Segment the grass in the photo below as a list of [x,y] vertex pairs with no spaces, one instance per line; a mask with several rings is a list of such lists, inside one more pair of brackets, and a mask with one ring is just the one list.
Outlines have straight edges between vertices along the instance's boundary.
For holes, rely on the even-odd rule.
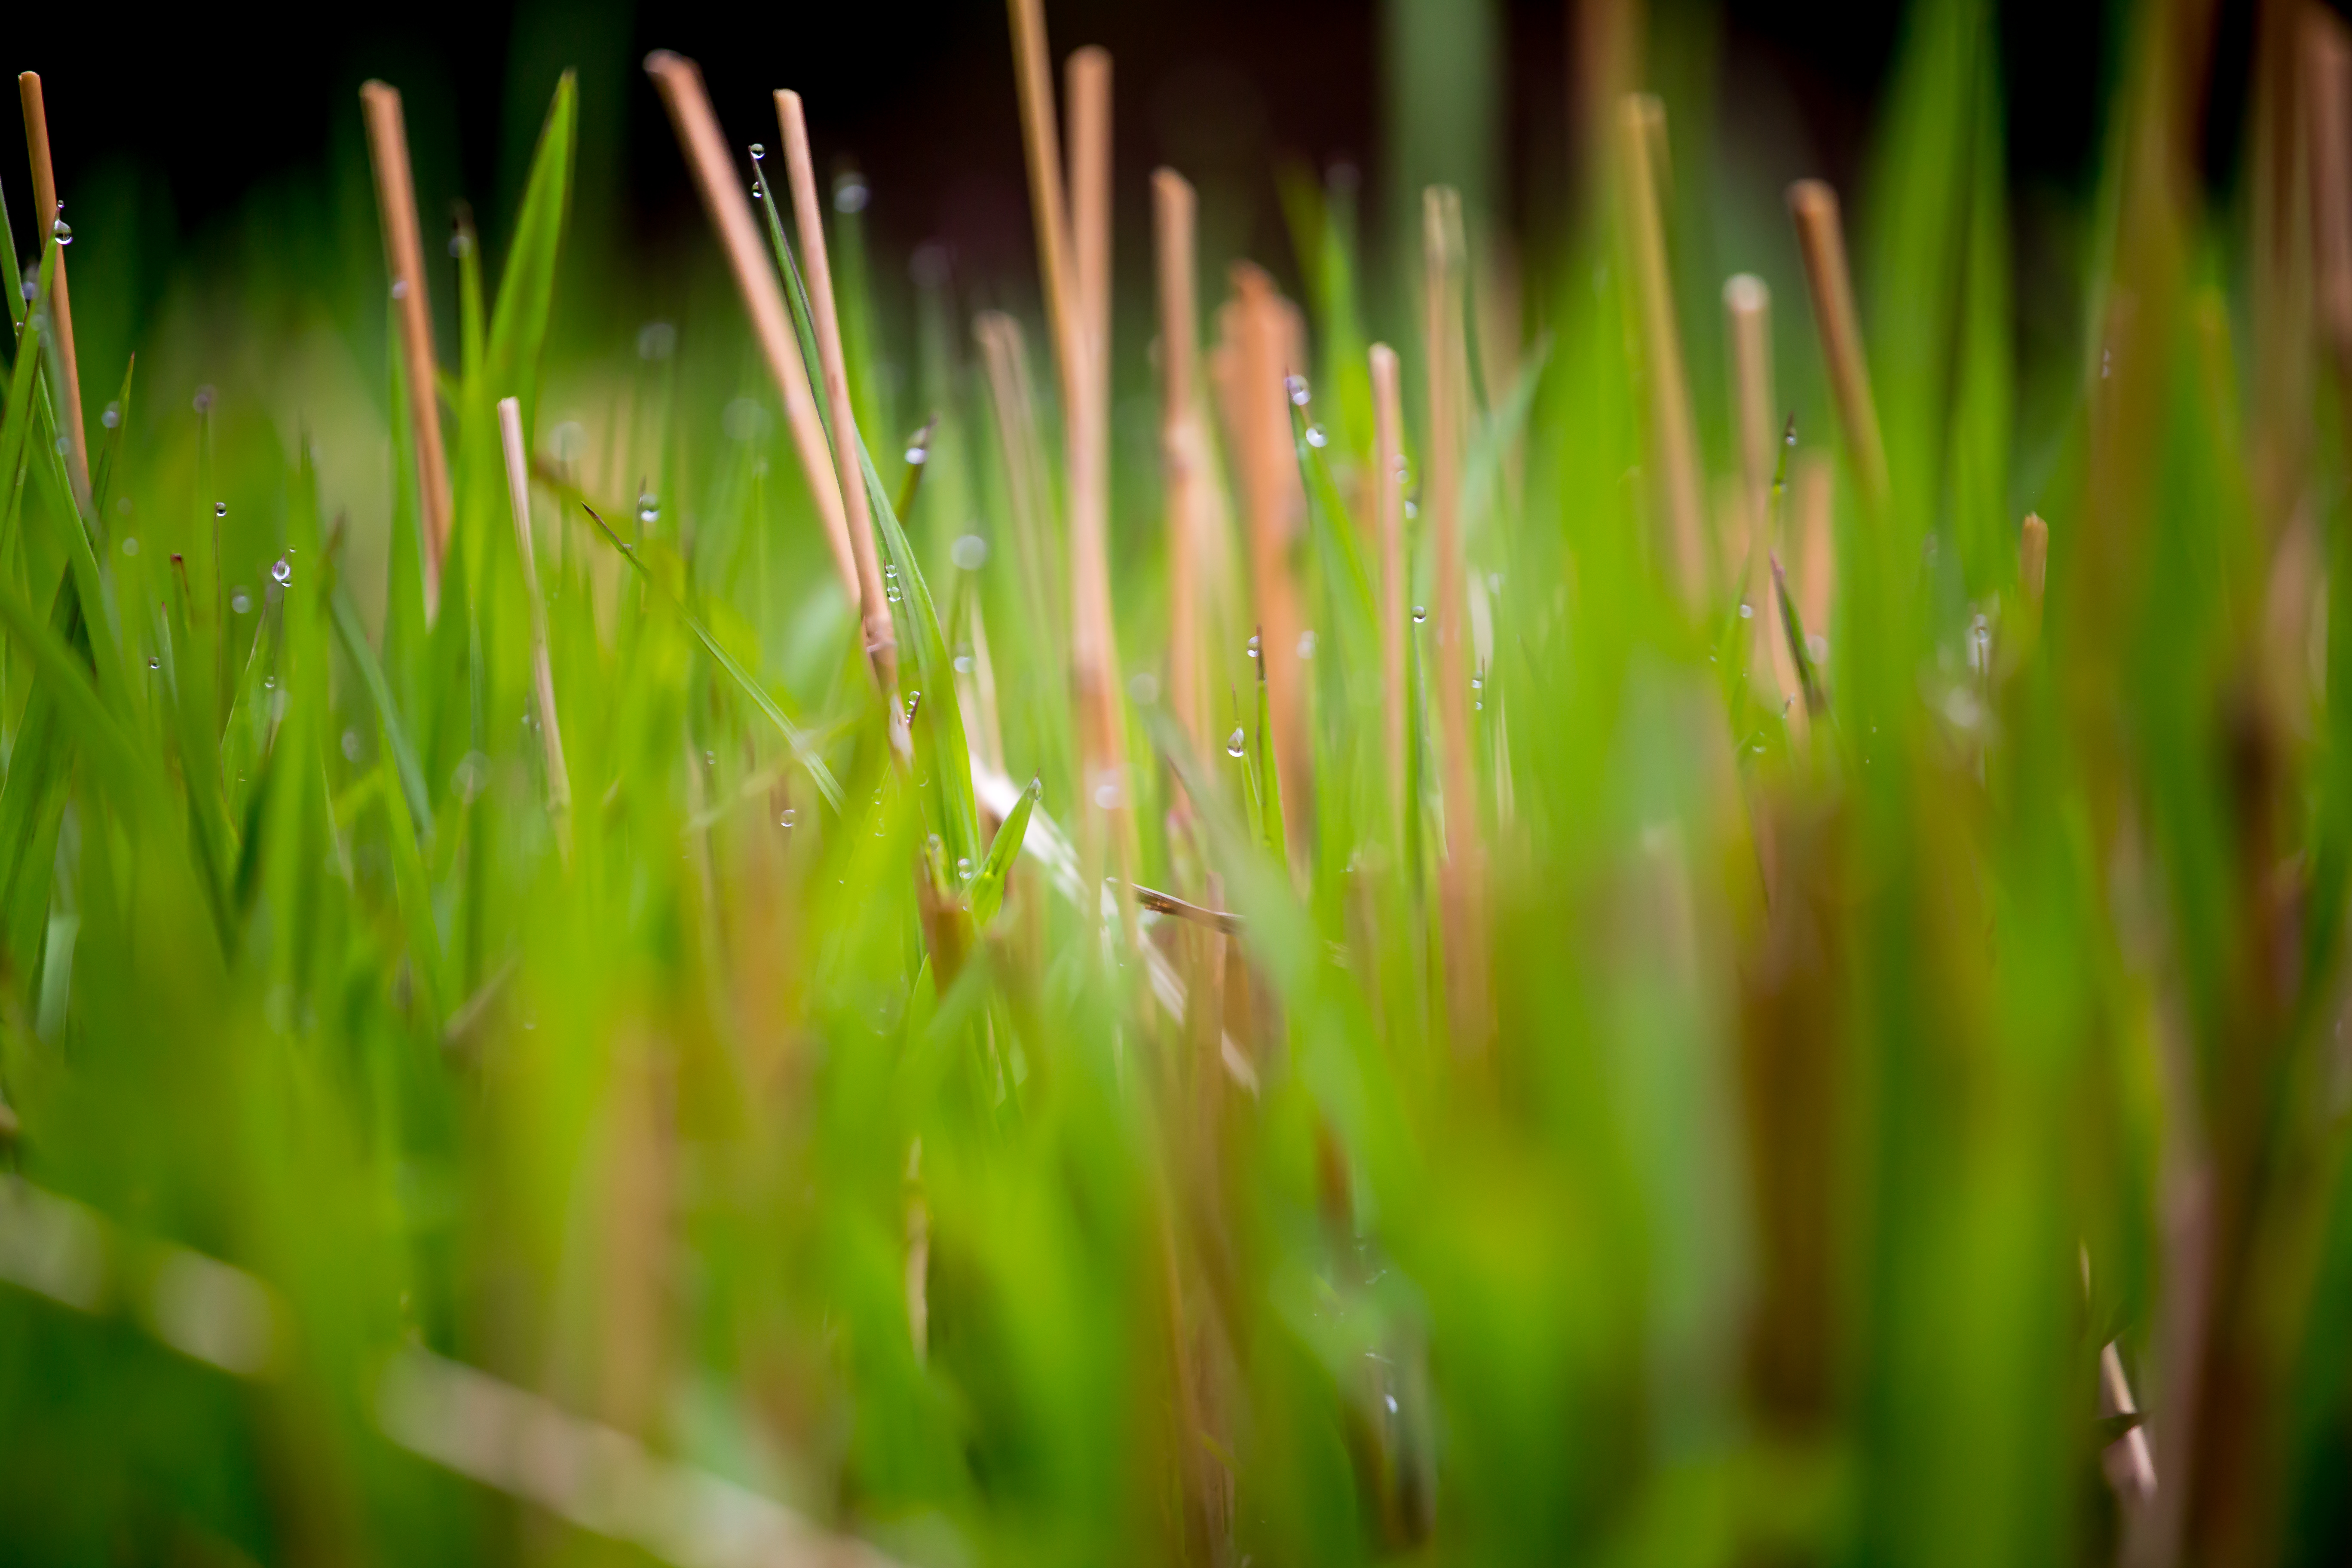
[[[1791,192],[1789,229],[1680,126],[1707,105],[1626,96],[1619,37],[1573,223],[1515,240],[1433,190],[1419,255],[1364,255],[1351,180],[1282,179],[1303,310],[1254,268],[1223,289],[1185,237],[1156,271],[1202,289],[1199,354],[1108,350],[1099,193],[1047,188],[1050,321],[963,310],[978,286],[919,258],[901,311],[859,219],[867,187],[732,149],[757,226],[688,237],[656,321],[614,266],[572,267],[578,89],[559,83],[495,268],[467,219],[428,266],[445,366],[417,399],[379,252],[295,228],[209,331],[200,279],[104,384],[84,483],[60,435],[63,264],[106,261],[106,231],[10,238],[0,475],[0,1517],[16,1562],[896,1562],[2328,1563],[2352,1542],[2352,1228],[2342,1030],[2352,832],[2352,574],[2343,571],[2352,209],[2341,148],[2352,56],[2317,13],[2263,9],[2237,208],[2209,205],[2189,164],[2202,60],[2163,6],[2134,16],[2079,279],[2020,272],[2011,255],[2001,91],[1984,0],[1916,0],[1864,180]],[[416,407],[446,446],[447,552],[435,572]],[[2079,341],[2021,334],[2019,293],[2075,298]],[[1055,77],[1035,8],[1013,5],[1032,112]],[[1157,211],[1190,236],[1192,192],[1162,179]],[[1048,112],[1031,175],[1064,179]]]

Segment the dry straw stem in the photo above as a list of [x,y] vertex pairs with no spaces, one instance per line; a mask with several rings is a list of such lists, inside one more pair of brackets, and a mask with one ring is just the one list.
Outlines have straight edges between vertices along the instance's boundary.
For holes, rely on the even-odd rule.
[[1778,597],[1771,590],[1768,563],[1781,543],[1776,536],[1773,484],[1779,457],[1771,353],[1769,290],[1759,278],[1739,273],[1726,282],[1724,299],[1730,345],[1743,501],[1748,542],[1743,598],[1754,612],[1754,677],[1789,713],[1792,729],[1803,726],[1804,705],[1792,700],[1798,694],[1798,679],[1785,633]]
[[1268,275],[1251,263],[1240,262],[1231,271],[1237,300],[1238,357],[1231,398],[1233,435],[1240,457],[1262,665],[1268,685],[1287,845],[1301,862],[1308,849],[1307,803],[1313,797],[1306,683],[1297,648],[1304,629],[1290,556],[1296,519],[1304,508],[1286,387],[1292,335],[1287,309]]
[[509,396],[499,401],[498,413],[513,523],[530,617],[535,695],[544,750],[550,812],[559,825],[559,835],[566,835],[571,799],[553,687],[546,612],[536,571],[533,538],[530,519],[530,468],[518,398]]
[[845,363],[818,193],[802,101],[796,91],[777,89],[774,100],[783,143],[790,192],[801,245],[800,259],[809,294],[834,455],[856,574],[865,648],[882,692],[896,689],[896,630],[882,579],[869,501],[859,459],[859,437],[847,383]]
[[1836,564],[1833,521],[1834,465],[1821,452],[1801,452],[1796,458],[1790,489],[1798,555],[1795,602],[1806,635],[1826,638],[1830,636],[1835,599]]
[[1435,581],[1429,617],[1435,639],[1446,858],[1439,879],[1447,1000],[1457,1054],[1482,1056],[1487,1039],[1483,904],[1484,866],[1468,702],[1468,600],[1459,514],[1462,450],[1467,432],[1466,346],[1463,338],[1463,241],[1458,193],[1435,185],[1424,193],[1424,316],[1429,453],[1423,490],[1433,524]]
[[1843,241],[1838,196],[1825,182],[1806,178],[1790,185],[1787,200],[1797,229],[1817,325],[1841,421],[1863,490],[1863,503],[1874,521],[1883,521],[1891,503],[1891,489],[1883,441],[1868,375]]
[[[1071,242],[1075,259],[1076,365],[1064,373],[1072,390],[1069,457],[1073,653],[1091,802],[1099,808],[1107,798],[1123,810],[1125,743],[1108,555],[1111,202],[1111,60],[1106,50],[1089,47],[1074,52],[1067,63]],[[1120,865],[1130,864],[1122,846]]]
[[2337,374],[2352,386],[2352,41],[2343,20],[2315,4],[2305,8],[2304,62],[2307,100],[2315,272],[2315,301],[2322,338],[2336,360]]
[[1169,682],[1171,710],[1195,756],[1208,755],[1202,571],[1205,551],[1207,489],[1210,482],[1198,405],[1198,318],[1195,271],[1196,199],[1192,187],[1175,171],[1162,167],[1153,174],[1154,226],[1160,334],[1161,449],[1168,520],[1170,641]]
[[1402,515],[1402,426],[1398,355],[1388,344],[1376,342],[1368,350],[1374,416],[1373,503],[1380,566],[1379,581],[1383,707],[1383,771],[1387,773],[1391,820],[1402,826],[1406,800],[1405,562]]
[[[66,255],[61,244],[56,261],[49,308],[54,326],[53,339],[66,405],[60,414],[68,443],[68,458],[79,503],[87,506],[89,500],[90,481],[75,343],[68,297]],[[28,70],[20,74],[19,82],[36,199],[37,239],[45,247],[60,216],[40,76]]]
[[776,268],[759,233],[696,63],[666,49],[648,54],[644,66],[658,89],[741,294],[756,336],[775,381],[799,461],[812,491],[845,594],[853,607],[861,604],[860,580],[842,496],[810,384],[792,328]]
[[400,93],[387,83],[371,79],[360,88],[391,286],[399,324],[402,357],[415,440],[420,521],[424,539],[425,606],[428,619],[437,614],[441,577],[450,533],[452,509],[450,481],[438,411],[438,378],[415,195]]
[[1664,138],[1651,126],[1663,119],[1663,109],[1647,95],[1630,94],[1622,102],[1620,130],[1627,233],[1649,395],[1652,456],[1675,584],[1686,606],[1696,610],[1706,601],[1706,577],[1703,500],[1694,423],[1676,324],[1659,200],[1655,153]]

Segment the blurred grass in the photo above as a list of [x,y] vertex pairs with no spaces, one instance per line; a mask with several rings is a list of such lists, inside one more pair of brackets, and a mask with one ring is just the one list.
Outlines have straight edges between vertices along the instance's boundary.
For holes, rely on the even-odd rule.
[[[1893,494],[1861,505],[1777,195],[1717,147],[1715,42],[1701,27],[1651,40],[1665,89],[1674,296],[1711,496],[1739,467],[1720,276],[1759,272],[1779,300],[1775,418],[1798,419],[1777,519],[1792,591],[1811,549],[1803,469],[1837,464],[1826,706],[1798,724],[1748,668],[1746,543],[1716,528],[1704,603],[1685,602],[1650,482],[1656,462],[1614,163],[1562,235],[1511,237],[1473,211],[1461,500],[1470,601],[1436,603],[1426,347],[1397,307],[1411,255],[1366,254],[1353,178],[1279,175],[1301,279],[1307,397],[1288,552],[1312,653],[1245,646],[1260,587],[1227,404],[1203,394],[1226,493],[1202,564],[1209,710],[1189,735],[1163,700],[1173,626],[1160,491],[1148,446],[1123,423],[1115,581],[1139,880],[1223,923],[1145,913],[1075,855],[1095,809],[1065,667],[1067,579],[1049,339],[1033,318],[1017,406],[985,374],[965,307],[1024,282],[917,256],[908,291],[870,253],[847,174],[831,188],[858,431],[899,624],[901,725],[877,700],[742,315],[699,234],[646,284],[582,188],[583,92],[517,78],[537,127],[487,247],[470,227],[435,258],[456,541],[436,620],[424,611],[414,466],[364,178],[257,196],[248,229],[178,264],[134,174],[74,199],[80,241],[10,291],[18,325],[0,409],[0,1513],[11,1561],[620,1561],[813,1558],[851,1538],[914,1563],[2340,1562],[2352,1542],[2352,1191],[2345,1184],[2344,912],[2352,821],[2342,387],[2321,374],[2306,252],[2207,208],[2192,181],[2199,67],[2173,7],[2139,13],[2082,278],[2019,279],[1984,0],[1914,0],[1867,175],[1847,199],[1864,341]],[[1390,805],[1367,344],[1385,334],[1408,362],[1409,767]],[[531,436],[531,519],[572,807],[551,816],[496,400],[513,395]],[[58,451],[42,285],[68,255],[97,468],[83,507]],[[1401,140],[1482,157],[1471,49],[1398,85]],[[1439,628],[1475,639],[1466,811],[1444,800]],[[2141,1405],[2158,1489],[2132,1487],[2101,1352],[2111,1343]],[[1464,942],[1444,893],[1451,833],[1474,826],[1485,951]],[[1312,768],[1276,779],[1270,689],[1308,694]],[[2019,330],[2017,298],[2079,297],[2078,341]],[[2021,579],[2019,521],[2049,520],[2048,589]]]

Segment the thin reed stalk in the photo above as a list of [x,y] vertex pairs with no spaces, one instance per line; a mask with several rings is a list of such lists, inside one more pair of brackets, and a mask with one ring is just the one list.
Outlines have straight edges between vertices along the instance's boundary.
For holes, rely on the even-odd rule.
[[[90,474],[68,290],[65,241],[61,237],[50,291],[51,339],[66,405],[58,414],[68,444],[68,457],[78,504],[87,508],[90,500]],[[36,197],[36,253],[48,242],[60,218],[61,205],[57,190],[41,79],[37,72],[21,72],[19,85]]]
[[1489,1031],[1484,930],[1485,866],[1468,700],[1471,628],[1459,507],[1467,415],[1466,348],[1463,341],[1463,259],[1458,194],[1434,185],[1424,192],[1423,268],[1428,461],[1423,492],[1431,520],[1435,566],[1434,590],[1428,612],[1435,646],[1445,846],[1439,880],[1446,1002],[1456,1055],[1483,1057]]
[[1707,571],[1702,488],[1693,416],[1675,317],[1661,212],[1656,153],[1664,143],[1663,108],[1654,98],[1633,93],[1622,100],[1620,135],[1629,260],[1635,292],[1649,405],[1651,460],[1657,469],[1653,478],[1667,534],[1664,543],[1675,584],[1686,607],[1696,611],[1706,600]]
[[1401,832],[1409,795],[1406,712],[1406,561],[1402,512],[1404,483],[1400,364],[1396,353],[1386,343],[1375,343],[1368,350],[1374,416],[1374,459],[1370,484],[1379,557],[1379,595],[1383,705],[1383,771],[1386,774],[1391,821]]
[[544,752],[549,809],[565,853],[569,855],[571,795],[553,687],[546,609],[535,565],[535,549],[530,517],[530,469],[519,400],[512,396],[500,399],[497,407],[512,520],[530,614],[535,702]]
[[800,466],[809,484],[845,595],[854,610],[861,606],[860,574],[845,510],[844,487],[837,480],[806,367],[799,351],[774,264],[762,243],[696,63],[665,49],[647,55],[644,65],[661,96],[751,321],[753,331],[776,384]]
[[425,611],[428,620],[437,616],[442,574],[448,546],[453,508],[450,479],[438,408],[438,376],[415,200],[400,93],[387,83],[371,79],[361,89],[392,297],[394,302],[416,454],[419,514],[424,547]]
[[[1111,59],[1097,47],[1075,50],[1067,63],[1070,219],[1077,331],[1073,335],[1076,366],[1064,374],[1073,392],[1066,431],[1069,447],[1070,526],[1073,656],[1088,803],[1099,813],[1118,813],[1121,826],[1109,834],[1122,879],[1132,862],[1123,712],[1109,577],[1108,542],[1111,153]],[[1111,828],[1108,816],[1089,828],[1089,837]]]
[[1724,297],[1730,347],[1738,444],[1741,463],[1741,493],[1748,542],[1741,598],[1753,613],[1753,679],[1788,715],[1792,730],[1801,730],[1805,722],[1803,703],[1797,701],[1798,679],[1777,595],[1771,591],[1769,563],[1780,547],[1773,489],[1780,454],[1774,399],[1769,290],[1760,279],[1741,273],[1727,281]]
[[897,689],[896,632],[884,584],[859,456],[859,433],[851,397],[822,213],[802,100],[795,91],[778,89],[773,97],[784,146],[788,180],[801,245],[800,259],[809,294],[836,470],[857,582],[864,647],[879,688],[887,695]]
[[1789,186],[1788,202],[1798,233],[1815,319],[1830,375],[1834,402],[1862,488],[1864,509],[1873,519],[1883,521],[1893,500],[1885,448],[1864,353],[1858,312],[1854,303],[1836,192],[1823,181],[1804,178]]
[[1162,167],[1153,174],[1161,390],[1161,454],[1166,491],[1169,561],[1169,689],[1171,710],[1195,757],[1209,755],[1212,741],[1206,710],[1206,670],[1202,576],[1206,549],[1208,492],[1211,483],[1198,399],[1198,321],[1195,274],[1196,198],[1192,187],[1175,171]]
[[1291,554],[1304,510],[1304,494],[1297,466],[1286,380],[1295,368],[1287,309],[1268,275],[1252,263],[1240,262],[1231,271],[1237,300],[1238,353],[1230,396],[1233,437],[1239,456],[1257,626],[1258,656],[1269,690],[1287,847],[1302,864],[1310,842],[1311,758],[1307,683],[1297,651],[1304,627]]

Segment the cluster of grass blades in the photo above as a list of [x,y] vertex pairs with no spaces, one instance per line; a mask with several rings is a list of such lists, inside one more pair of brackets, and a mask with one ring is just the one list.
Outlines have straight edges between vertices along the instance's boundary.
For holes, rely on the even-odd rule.
[[[1444,187],[1419,196],[1418,254],[1366,258],[1349,181],[1281,178],[1304,309],[1245,261],[1204,331],[1192,186],[1154,176],[1155,352],[1113,353],[1109,57],[1074,54],[1059,105],[1039,0],[1010,4],[1045,314],[960,319],[935,255],[899,322],[867,276],[860,183],[821,192],[797,96],[776,94],[778,153],[726,140],[690,60],[646,60],[719,244],[700,303],[614,355],[562,302],[580,102],[558,84],[493,278],[468,217],[427,269],[397,91],[362,94],[385,262],[354,335],[386,379],[366,414],[240,437],[210,386],[157,414],[130,373],[89,428],[39,79],[25,78],[37,254],[0,233],[12,332],[0,418],[0,1555],[17,1562],[1318,1563],[2324,1563],[2352,1550],[2352,1165],[2346,1163],[2352,823],[2352,571],[2344,567],[2352,383],[2352,42],[2318,6],[2258,6],[2241,218],[2208,205],[2191,160],[2209,66],[2191,4],[2131,16],[2073,343],[2021,339],[1990,4],[1914,0],[1867,175],[1851,197],[1801,181],[1769,240],[1722,218],[1742,196],[1609,55],[1590,71],[1581,205],[1559,237],[1517,243]],[[389,496],[331,506],[333,454],[389,445]],[[1159,417],[1141,458],[1111,414],[1122,365]],[[1641,7],[1594,0],[1589,38],[1620,37]],[[878,363],[887,325],[922,368],[901,386]]]

